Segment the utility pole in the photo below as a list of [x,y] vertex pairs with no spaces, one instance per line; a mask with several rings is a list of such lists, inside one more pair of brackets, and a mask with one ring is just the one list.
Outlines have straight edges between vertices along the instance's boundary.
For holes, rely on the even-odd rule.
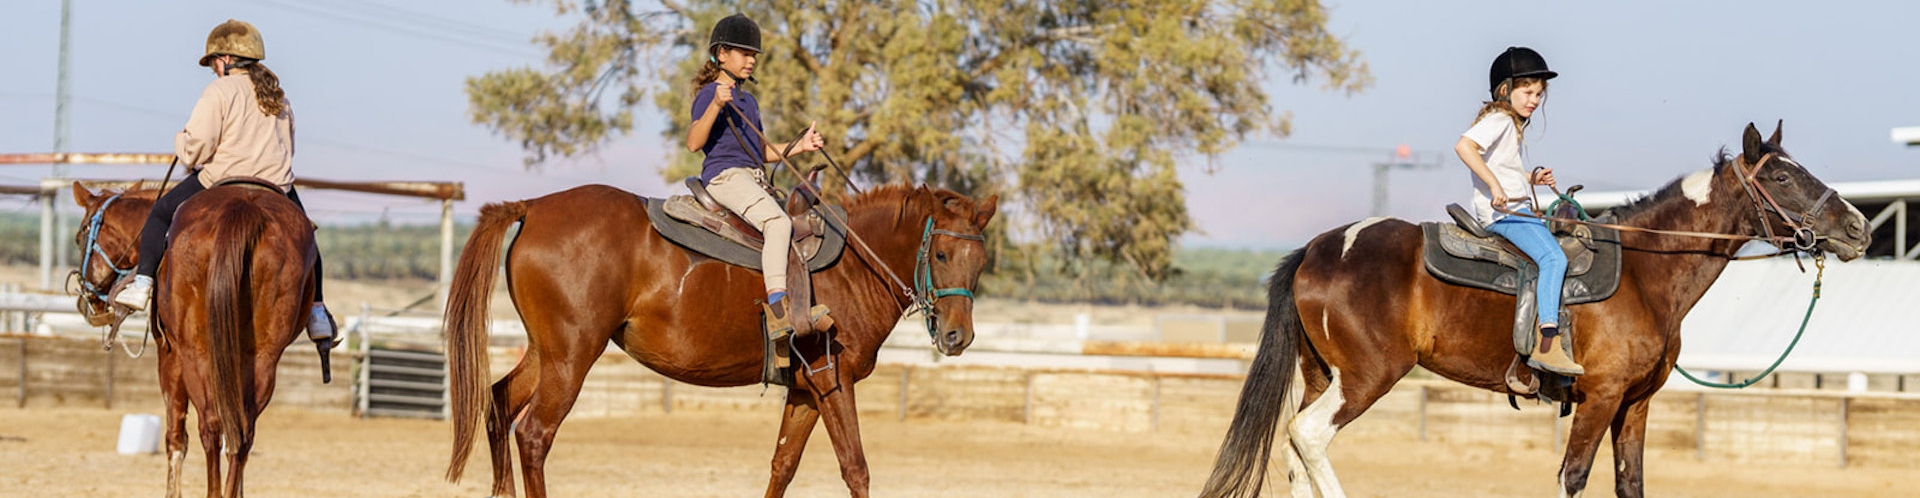
[[1426,169],[1438,167],[1440,161],[1422,162],[1414,162],[1410,146],[1402,144],[1396,148],[1392,158],[1388,161],[1373,164],[1373,181],[1372,216],[1377,217],[1387,216],[1389,195],[1388,190],[1388,172],[1392,169]]
[[[62,0],[56,93],[53,153],[68,153],[70,87],[70,33],[72,0]],[[59,204],[59,188],[50,193],[42,194],[53,196],[43,200],[43,213],[41,231],[41,259],[39,263],[43,289],[53,290],[54,267],[65,268],[67,264],[66,251],[54,251],[54,226],[65,226],[58,218],[58,210],[52,207]],[[65,164],[57,159],[52,166],[52,178],[65,178],[67,173]],[[55,261],[49,261],[45,256],[56,252]]]

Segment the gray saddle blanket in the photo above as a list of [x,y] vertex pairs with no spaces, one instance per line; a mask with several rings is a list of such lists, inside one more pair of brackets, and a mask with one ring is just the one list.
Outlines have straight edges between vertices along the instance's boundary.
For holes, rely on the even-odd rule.
[[[1509,243],[1497,237],[1484,238],[1474,236],[1454,223],[1422,223],[1424,239],[1423,262],[1428,271],[1437,278],[1450,283],[1514,295],[1521,291],[1531,292],[1539,269]],[[1557,236],[1568,259],[1568,269],[1562,294],[1563,305],[1583,304],[1607,299],[1617,291],[1619,284],[1621,249],[1617,230],[1581,225],[1574,227],[1575,236]]]
[[[645,198],[650,223],[663,237],[688,250],[734,265],[761,271],[760,248],[721,236],[703,225],[688,222],[669,215],[669,209],[685,213],[699,208],[683,209],[679,206],[669,207],[670,202],[698,206],[692,198],[687,196],[675,196],[669,199]],[[814,235],[804,240],[795,242],[793,246],[807,262],[808,272],[818,272],[836,263],[845,247],[846,231],[844,227],[820,219],[817,214],[810,214],[805,218],[796,220],[795,224],[807,223],[813,227]],[[845,219],[845,210],[837,206],[822,206],[836,213],[836,219]],[[796,225],[796,233],[802,230]]]

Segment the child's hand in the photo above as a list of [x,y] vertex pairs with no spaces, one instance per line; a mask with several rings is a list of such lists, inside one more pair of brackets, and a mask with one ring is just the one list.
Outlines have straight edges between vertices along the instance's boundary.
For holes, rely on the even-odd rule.
[[800,152],[817,151],[824,147],[824,139],[815,129],[815,124],[810,122],[809,126],[796,141],[794,145],[796,150]]
[[713,106],[724,109],[733,99],[732,90],[733,84],[726,82],[720,82],[717,87],[712,102]]
[[1531,182],[1536,185],[1547,185],[1553,188],[1557,189],[1557,183],[1551,168],[1539,167],[1533,171]]
[[1491,196],[1492,198],[1490,204],[1496,212],[1506,209],[1511,200],[1496,186]]

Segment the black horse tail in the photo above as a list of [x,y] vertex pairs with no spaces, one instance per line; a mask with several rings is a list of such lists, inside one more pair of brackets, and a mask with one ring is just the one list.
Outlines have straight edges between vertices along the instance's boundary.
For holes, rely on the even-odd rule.
[[1277,428],[1298,411],[1300,392],[1290,392],[1299,359],[1299,342],[1305,333],[1294,298],[1293,282],[1307,250],[1301,248],[1284,257],[1269,280],[1269,303],[1259,347],[1244,383],[1231,425],[1219,451],[1213,471],[1199,497],[1206,498],[1257,497],[1263,486]]

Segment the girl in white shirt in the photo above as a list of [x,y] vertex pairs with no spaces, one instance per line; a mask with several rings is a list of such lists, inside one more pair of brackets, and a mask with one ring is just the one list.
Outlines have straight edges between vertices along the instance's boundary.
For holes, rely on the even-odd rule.
[[1523,47],[1511,47],[1496,58],[1489,72],[1490,100],[1484,104],[1471,128],[1462,135],[1454,149],[1473,174],[1473,208],[1476,217],[1488,230],[1509,240],[1535,262],[1540,269],[1536,287],[1538,348],[1530,355],[1528,362],[1533,367],[1569,376],[1583,375],[1584,369],[1570,358],[1558,342],[1557,318],[1567,262],[1562,250],[1542,220],[1525,216],[1509,216],[1504,210],[1532,215],[1528,202],[1532,184],[1557,186],[1551,170],[1544,168],[1530,174],[1521,160],[1521,146],[1528,121],[1544,100],[1548,80],[1557,76],[1536,51]]

